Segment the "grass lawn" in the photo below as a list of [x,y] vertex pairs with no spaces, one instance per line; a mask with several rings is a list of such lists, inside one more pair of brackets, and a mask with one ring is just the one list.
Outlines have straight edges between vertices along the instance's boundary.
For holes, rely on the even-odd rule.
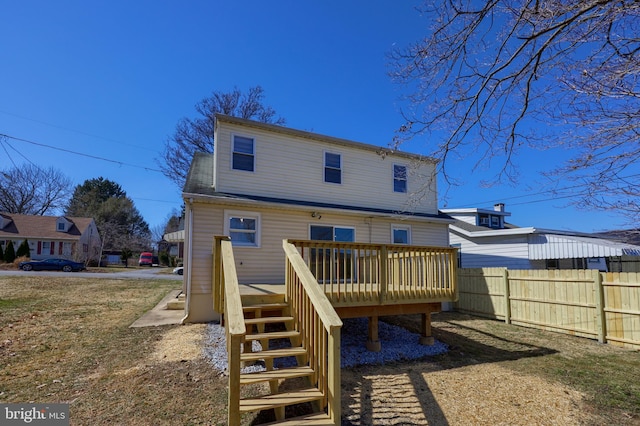
[[81,425],[124,424],[129,425],[226,424],[226,378],[208,366],[202,358],[152,361],[150,357],[165,334],[180,326],[129,328],[130,324],[160,301],[177,283],[163,280],[154,281],[39,277],[0,277],[0,403],[37,402],[70,402],[71,424]]
[[[188,357],[180,346],[175,349],[176,356],[158,355],[158,350],[171,336],[203,332],[204,325],[128,328],[133,322],[179,284],[163,280],[128,280],[22,276],[0,278],[0,403],[34,402],[70,402],[71,425],[125,425],[222,425],[226,423],[227,377],[215,370],[198,354]],[[449,345],[450,352],[432,359],[375,367],[358,367],[343,371],[343,424],[377,424],[375,414],[364,413],[362,406],[368,404],[375,409],[370,397],[355,392],[375,391],[376,383],[367,377],[392,377],[399,372],[409,376],[422,407],[419,414],[431,424],[462,424],[452,420],[447,409],[466,402],[455,398],[439,400],[440,410],[434,414],[426,405],[439,397],[435,382],[421,382],[416,373],[439,372],[471,384],[480,379],[469,375],[484,368],[483,379],[492,374],[509,374],[516,378],[533,376],[552,387],[554,383],[574,389],[585,395],[581,404],[592,416],[591,425],[607,418],[607,424],[640,424],[640,352],[602,345],[589,340],[508,325],[499,322],[446,313],[434,315],[434,333],[437,339]],[[405,316],[385,319],[410,329],[420,330],[420,316]],[[257,417],[246,416],[243,423],[251,424]]]

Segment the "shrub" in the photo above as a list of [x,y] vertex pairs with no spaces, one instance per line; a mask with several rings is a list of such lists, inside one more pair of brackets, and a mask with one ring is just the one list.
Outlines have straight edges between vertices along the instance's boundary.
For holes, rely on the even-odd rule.
[[8,263],[12,263],[16,259],[16,255],[13,243],[11,240],[8,243],[4,253],[4,261]]
[[27,240],[25,239],[20,245],[17,250],[16,252],[16,256],[19,257],[26,256],[24,257],[30,258],[30,250],[29,245]]
[[0,245],[0,263],[3,263],[4,261],[4,255],[2,247],[2,245]]

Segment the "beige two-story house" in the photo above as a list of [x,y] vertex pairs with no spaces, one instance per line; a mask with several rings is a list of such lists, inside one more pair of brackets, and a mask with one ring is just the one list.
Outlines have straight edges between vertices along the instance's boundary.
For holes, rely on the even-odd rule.
[[185,253],[184,290],[186,294],[185,322],[211,321],[218,318],[212,307],[212,248],[214,235],[230,236],[233,245],[238,279],[241,284],[284,284],[284,254],[282,248],[282,239],[298,239],[433,246],[449,246],[448,226],[453,220],[438,211],[434,160],[423,156],[395,151],[382,147],[299,130],[217,114],[215,129],[215,154],[195,154],[183,192],[185,207]]

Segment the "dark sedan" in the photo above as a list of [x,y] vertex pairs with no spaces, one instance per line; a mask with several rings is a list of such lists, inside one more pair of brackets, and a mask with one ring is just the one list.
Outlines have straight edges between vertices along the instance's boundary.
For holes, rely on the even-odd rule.
[[86,270],[84,263],[77,262],[65,259],[44,259],[46,260],[34,261],[28,261],[20,262],[19,269],[26,271],[37,270],[60,270],[66,272]]

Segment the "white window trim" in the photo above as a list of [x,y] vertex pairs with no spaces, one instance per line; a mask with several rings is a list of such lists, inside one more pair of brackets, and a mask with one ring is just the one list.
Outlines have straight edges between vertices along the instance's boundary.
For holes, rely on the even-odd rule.
[[[398,163],[394,163],[392,166],[393,192],[399,194],[408,193],[408,180],[409,168],[407,165]],[[395,183],[396,179],[395,172],[395,168],[396,166],[405,168],[405,176],[404,180],[405,184],[405,190],[404,192],[400,192],[395,190]]]
[[230,236],[231,231],[230,226],[230,217],[239,217],[251,219],[256,219],[256,240],[255,245],[241,243],[235,242],[234,244],[233,238],[231,241],[233,246],[245,248],[261,248],[261,214],[257,212],[246,211],[232,210],[224,210],[224,235]]
[[[325,150],[323,153],[322,182],[327,184],[336,185],[342,185],[344,181],[343,155],[344,154],[332,151]],[[340,156],[340,163],[339,167],[340,175],[340,183],[328,182],[325,178],[325,171],[328,167],[327,166],[326,159],[326,154],[331,154]],[[328,168],[335,169],[336,168]]]
[[407,231],[407,238],[408,240],[406,244],[411,245],[412,244],[411,225],[407,225],[391,224],[391,229],[390,240],[392,244],[401,244],[399,243],[395,243],[394,240],[394,231],[397,230],[403,230]]
[[[239,172],[250,173],[255,173],[257,168],[256,153],[256,138],[252,136],[242,135],[244,134],[231,133],[230,161],[229,166],[230,166],[230,170]],[[253,171],[239,169],[235,169],[233,166],[235,140],[235,136],[240,137],[247,139],[251,139],[253,142]]]

